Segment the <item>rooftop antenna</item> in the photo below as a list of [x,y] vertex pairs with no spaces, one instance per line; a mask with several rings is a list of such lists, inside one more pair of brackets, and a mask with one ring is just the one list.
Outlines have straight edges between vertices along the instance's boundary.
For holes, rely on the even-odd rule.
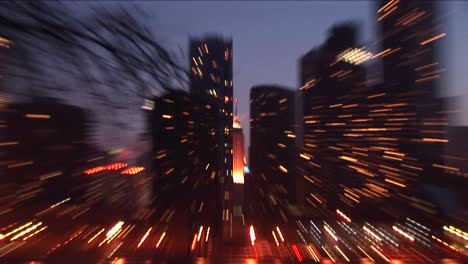
[[238,99],[236,96],[235,101],[236,102],[235,109],[235,115],[237,118],[237,115],[238,111],[237,113],[238,105]]

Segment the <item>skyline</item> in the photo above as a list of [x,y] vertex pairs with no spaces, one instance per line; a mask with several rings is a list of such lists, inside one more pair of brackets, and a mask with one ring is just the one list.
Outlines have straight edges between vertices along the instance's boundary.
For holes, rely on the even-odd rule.
[[[183,50],[184,54],[182,64],[189,67],[188,49],[190,37],[200,38],[210,34],[220,34],[226,38],[233,38],[233,61],[234,97],[239,98],[239,115],[244,128],[249,127],[249,98],[250,90],[254,85],[275,84],[294,90],[298,89],[299,82],[298,61],[308,51],[318,46],[326,39],[328,29],[334,24],[346,21],[355,21],[359,24],[358,42],[362,44],[372,40],[377,34],[375,26],[376,21],[371,2],[363,1],[337,1],[285,2],[281,1],[269,2],[244,2],[180,1],[172,2],[163,1],[159,2],[138,2],[149,13],[156,14],[152,19],[155,32],[160,34],[161,41],[174,51]],[[468,49],[461,44],[468,39],[468,34],[453,34],[463,32],[460,27],[466,19],[461,14],[463,7],[468,8],[468,3],[452,1],[442,11],[452,16],[447,20],[448,41],[449,47],[440,52],[448,55],[451,61],[449,73],[446,79],[450,91],[439,91],[442,96],[462,95],[462,102],[468,101],[464,95],[463,84],[468,83],[468,78],[461,69],[468,67],[468,62],[455,55],[461,52],[468,54]],[[455,123],[464,125],[468,124],[468,115],[464,114],[457,119]],[[245,130],[246,145],[250,145],[250,132]],[[467,112],[467,107],[462,104],[463,112]],[[173,16],[174,12],[180,15]],[[208,18],[211,13],[213,17]]]
[[[239,113],[243,128],[249,128],[249,96],[250,90],[253,86],[263,84],[276,84],[296,90],[298,86],[298,59],[304,54],[314,47],[321,44],[327,36],[327,31],[334,23],[350,20],[356,20],[362,27],[358,37],[362,41],[369,39],[372,34],[371,9],[369,2],[292,2],[213,2],[209,1],[193,2],[175,1],[177,2],[165,2],[139,3],[149,13],[156,13],[153,19],[155,31],[159,28],[163,30],[161,40],[176,52],[180,47],[187,55],[189,44],[189,36],[202,37],[209,33],[219,34],[233,40],[233,53],[234,97],[239,98]],[[248,129],[244,129],[246,146],[250,144],[250,133]],[[190,57],[186,55],[181,63],[188,66]],[[208,17],[208,13],[213,15],[212,19],[198,19],[198,17]],[[268,31],[268,27],[277,28]],[[230,10],[226,14],[222,10]],[[179,16],[171,16],[176,12]],[[322,14],[334,14],[325,16]]]

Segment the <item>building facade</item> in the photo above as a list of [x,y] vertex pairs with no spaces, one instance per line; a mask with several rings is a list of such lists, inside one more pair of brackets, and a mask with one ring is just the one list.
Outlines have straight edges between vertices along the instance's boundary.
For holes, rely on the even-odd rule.
[[250,143],[249,166],[255,186],[266,197],[272,197],[273,200],[266,198],[271,202],[273,206],[281,205],[286,207],[291,203],[295,203],[300,200],[298,186],[301,182],[297,179],[296,162],[297,153],[296,148],[295,119],[294,111],[295,109],[295,92],[290,89],[274,85],[262,85],[252,87],[250,95],[250,133],[251,139]]

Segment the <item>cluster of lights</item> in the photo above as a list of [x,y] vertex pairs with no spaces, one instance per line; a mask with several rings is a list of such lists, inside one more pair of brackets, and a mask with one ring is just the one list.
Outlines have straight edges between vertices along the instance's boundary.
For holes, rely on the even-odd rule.
[[463,240],[468,240],[468,233],[461,230],[452,226],[446,227],[448,226],[443,226],[443,229],[459,237],[465,239]]
[[337,61],[344,61],[353,64],[357,65],[362,64],[362,63],[367,61],[372,58],[373,54],[372,53],[359,48],[349,48],[337,55]]
[[392,226],[393,231],[394,230],[401,235],[413,242],[414,241],[414,237],[413,237],[396,226]]
[[338,237],[336,236],[328,225],[324,225],[324,228],[331,237],[336,241],[338,241]]
[[343,218],[346,222],[350,223],[352,222],[351,219],[338,209],[336,211],[339,216]]
[[448,247],[453,250],[458,252],[461,251],[457,248],[451,245],[437,237],[432,235],[431,237],[435,240],[447,247]]
[[106,166],[100,166],[84,171],[84,173],[88,175],[98,173],[107,170],[117,170],[127,166],[129,164],[125,163],[116,163]]
[[142,167],[131,167],[127,169],[123,171],[122,170],[122,174],[133,175],[137,174],[144,170],[146,168]]

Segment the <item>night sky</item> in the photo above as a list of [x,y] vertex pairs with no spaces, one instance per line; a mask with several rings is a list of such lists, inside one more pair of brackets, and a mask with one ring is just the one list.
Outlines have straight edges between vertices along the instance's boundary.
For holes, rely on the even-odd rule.
[[[150,16],[148,23],[153,30],[157,39],[170,50],[177,51],[181,50],[186,53],[182,63],[189,65],[188,51],[189,37],[201,37],[210,33],[220,34],[233,39],[234,53],[234,95],[239,98],[239,111],[246,138],[246,145],[249,145],[249,93],[252,86],[260,84],[279,84],[295,90],[298,86],[298,61],[301,56],[311,49],[323,43],[327,35],[327,31],[333,24],[350,20],[358,22],[360,26],[360,42],[364,44],[375,37],[376,26],[372,1],[299,1],[295,2],[267,1],[250,2],[246,1],[219,2],[211,1],[163,1],[145,2],[137,2]],[[468,67],[468,49],[465,44],[468,40],[467,19],[464,15],[468,10],[468,1],[450,1],[442,11],[447,27],[447,45],[443,54],[448,66],[448,70],[441,94],[445,96],[450,95],[458,95],[465,113],[468,109],[468,100],[465,95],[468,76],[465,72]],[[457,124],[468,125],[468,115],[464,114],[457,120]],[[107,7],[116,3],[102,2],[99,4]],[[117,2],[125,7],[126,3]]]
[[352,19],[364,26],[360,38],[369,39],[372,30],[370,2],[364,1],[352,2],[348,1],[336,2],[317,1],[283,2],[272,1],[268,2],[214,2],[210,1],[198,2],[173,1],[175,2],[140,2],[139,4],[147,11],[154,14],[155,32],[159,35],[158,28],[162,29],[164,41],[168,48],[188,50],[189,35],[199,37],[209,33],[221,33],[224,37],[233,37],[234,55],[234,95],[239,98],[239,112],[246,137],[246,143],[249,143],[249,93],[252,86],[260,84],[279,84],[296,90],[298,86],[298,59],[312,48],[320,44],[325,40],[328,28],[335,23]]

